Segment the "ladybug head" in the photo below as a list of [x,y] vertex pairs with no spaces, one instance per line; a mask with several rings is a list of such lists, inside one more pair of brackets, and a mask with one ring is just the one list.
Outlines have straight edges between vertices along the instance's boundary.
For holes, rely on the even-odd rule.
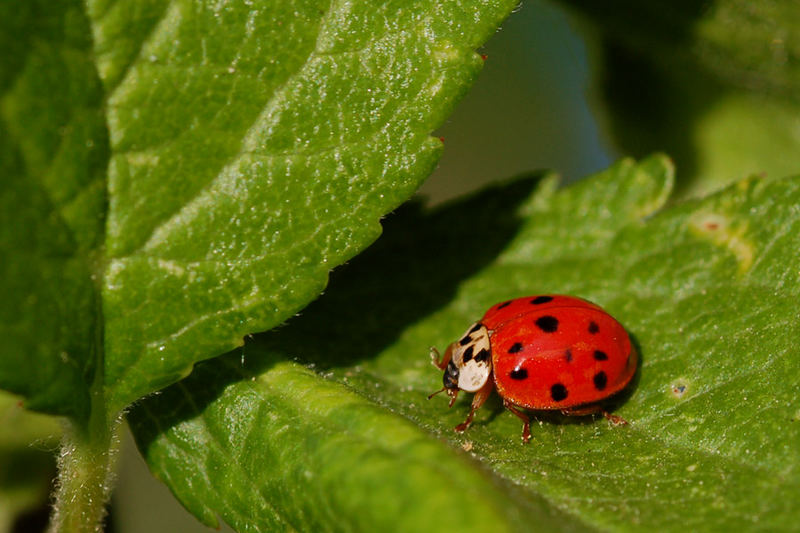
[[432,349],[432,357],[434,357],[434,364],[441,369],[444,365],[443,382],[443,388],[429,395],[428,398],[429,399],[445,390],[450,398],[450,403],[451,408],[454,403],[460,390],[458,382],[459,380],[459,369],[452,358],[455,343],[448,347],[445,353],[445,356],[441,362],[438,358],[438,352]]
[[443,385],[446,390],[459,389],[458,381],[459,379],[459,369],[451,358],[444,371],[443,378]]
[[442,380],[444,388],[437,392],[446,391],[451,399],[449,405],[453,404],[459,391],[476,392],[482,388],[490,378],[492,369],[491,352],[488,329],[479,322],[472,325],[460,339],[448,347],[441,362],[436,363],[439,368],[445,367]]

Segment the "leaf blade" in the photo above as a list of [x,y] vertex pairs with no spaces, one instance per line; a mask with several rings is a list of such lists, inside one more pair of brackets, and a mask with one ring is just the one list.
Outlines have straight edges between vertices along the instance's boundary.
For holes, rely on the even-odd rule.
[[89,381],[96,365],[95,355],[101,347],[96,335],[98,319],[97,247],[102,243],[105,199],[102,177],[109,148],[102,117],[100,84],[91,62],[91,42],[87,39],[88,23],[77,3],[62,3],[55,9],[47,3],[30,2],[23,7],[3,3],[3,34],[9,58],[0,64],[0,171],[4,178],[0,183],[0,239],[3,301],[0,307],[0,329],[6,341],[0,363],[1,386],[24,396],[28,407],[85,421],[89,415]]
[[[258,378],[287,357],[298,358],[327,383],[332,381],[450,443],[454,457],[463,445],[499,478],[511,482],[533,506],[531,517],[556,513],[562,526],[637,531],[672,525],[719,528],[757,522],[772,530],[790,530],[797,518],[798,462],[792,451],[800,438],[793,398],[797,387],[795,335],[798,223],[795,206],[800,198],[800,179],[748,179],[713,196],[656,212],[671,184],[671,165],[660,157],[633,166],[623,161],[597,180],[607,186],[592,195],[592,181],[552,194],[545,182],[532,197],[520,193],[532,182],[521,182],[429,214],[401,212],[377,244],[338,274],[324,296],[288,325],[233,353],[227,361]],[[642,371],[617,410],[632,425],[618,429],[601,420],[564,420],[539,412],[530,447],[518,444],[519,420],[504,414],[498,399],[490,400],[467,433],[459,437],[450,429],[467,414],[466,401],[447,411],[444,401],[424,400],[440,378],[428,365],[422,346],[447,344],[493,302],[536,292],[567,292],[601,303],[629,329],[642,356]],[[181,394],[202,399],[195,416],[150,413],[163,422],[159,455],[165,458],[171,448],[167,435],[191,435],[191,425],[206,419],[210,410],[233,443],[247,433],[236,422],[235,409],[216,411],[235,402],[209,392],[213,376],[201,385],[186,383]],[[565,237],[552,229],[561,226],[563,213],[586,214],[585,227],[575,227],[577,246],[567,241],[562,258],[556,250]],[[150,464],[160,473],[204,468],[195,460],[166,460]],[[303,413],[317,409],[311,384],[293,407]],[[232,447],[238,458],[257,454],[262,442]],[[269,413],[286,425],[296,418],[277,408]],[[329,432],[312,426],[305,429],[323,441],[331,438]],[[146,431],[140,413],[133,413],[135,433]],[[492,489],[500,500],[511,493],[503,483]],[[428,488],[437,497],[454,497],[443,489]],[[223,502],[205,501],[211,506],[235,505],[222,494]],[[275,499],[292,508],[305,503]],[[172,490],[188,490],[173,479]],[[607,189],[622,192],[609,199]],[[209,375],[220,369],[210,362]],[[139,440],[146,454],[154,451]],[[752,256],[740,250],[749,244]]]
[[[493,487],[498,482],[463,457],[454,457],[403,418],[392,416],[337,384],[326,381],[301,365],[278,361],[266,364],[260,376],[242,380],[242,367],[236,353],[214,367],[204,367],[191,377],[193,390],[202,382],[217,383],[221,371],[239,384],[214,390],[214,413],[205,412],[200,433],[190,429],[199,419],[180,429],[159,435],[158,428],[151,424],[166,406],[186,417],[204,401],[176,388],[140,413],[139,439],[153,465],[174,462],[177,449],[188,467],[180,473],[168,468],[160,471],[187,507],[207,524],[215,526],[217,512],[234,528],[314,530],[373,530],[381,525],[389,530],[407,530],[425,522],[430,531],[448,525],[476,532],[491,527],[501,531],[526,531],[521,515],[534,509],[536,505],[496,496]],[[444,486],[461,501],[470,501],[470,505],[453,505],[451,499],[421,492],[419,488]],[[226,420],[231,409],[242,415],[235,423],[244,431],[231,434]],[[557,530],[575,529],[555,513],[547,522]],[[222,474],[221,478],[188,466],[204,463]],[[230,456],[245,447],[253,452],[243,454],[231,464]],[[274,412],[291,413],[292,424]],[[319,439],[319,425],[331,438]]]

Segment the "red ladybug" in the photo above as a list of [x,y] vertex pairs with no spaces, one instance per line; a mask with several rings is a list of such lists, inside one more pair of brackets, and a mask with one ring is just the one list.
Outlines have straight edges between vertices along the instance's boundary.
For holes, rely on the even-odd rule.
[[492,306],[480,321],[470,326],[460,339],[449,346],[442,357],[434,347],[430,350],[434,365],[444,371],[443,380],[444,388],[437,392],[447,391],[452,406],[460,390],[475,393],[468,417],[454,429],[461,432],[469,427],[474,415],[495,388],[503,399],[504,407],[524,421],[522,440],[526,443],[530,437],[530,418],[518,408],[545,410],[559,410],[565,415],[583,415],[600,413],[616,424],[627,424],[623,418],[607,413],[599,403],[625,388],[633,377],[637,364],[637,355],[624,328],[599,306],[575,297],[559,295],[538,295],[510,300]]

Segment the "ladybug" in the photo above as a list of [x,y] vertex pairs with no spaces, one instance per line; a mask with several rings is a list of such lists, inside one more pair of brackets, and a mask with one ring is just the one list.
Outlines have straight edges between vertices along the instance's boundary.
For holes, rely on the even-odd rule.
[[465,431],[471,423],[476,410],[481,407],[495,388],[502,398],[504,406],[524,422],[522,437],[524,443],[530,440],[530,418],[520,409],[539,410],[558,410],[565,415],[577,416],[601,413],[614,424],[628,424],[621,417],[607,413],[600,403],[625,388],[630,382],[636,370],[637,354],[621,324],[600,307],[583,299],[562,295],[536,295],[502,302],[491,307],[479,322],[472,324],[461,338],[448,346],[442,357],[435,348],[431,348],[432,363],[443,372],[443,388],[427,398],[446,390],[452,407],[460,390],[475,393],[467,419],[454,428],[459,432]]

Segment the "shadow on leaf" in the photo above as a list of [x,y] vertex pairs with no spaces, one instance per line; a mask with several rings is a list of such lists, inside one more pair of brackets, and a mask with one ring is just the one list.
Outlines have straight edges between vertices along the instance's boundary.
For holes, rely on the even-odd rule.
[[[143,450],[166,428],[197,415],[221,394],[227,385],[265,372],[277,362],[289,359],[323,370],[350,366],[374,356],[393,343],[405,328],[449,303],[462,282],[490,264],[517,234],[522,223],[516,212],[538,186],[542,176],[530,175],[487,189],[473,196],[429,211],[416,201],[405,204],[383,222],[383,235],[366,251],[333,273],[326,293],[283,326],[247,339],[245,346],[216,359],[197,364],[190,377],[135,405],[129,416],[139,446]],[[160,430],[151,422],[154,412],[159,419]],[[187,390],[192,400],[187,402]]]
[[384,234],[374,245],[347,265],[333,273],[326,293],[285,326],[259,336],[259,341],[271,351],[289,351],[302,363],[313,363],[320,369],[352,365],[365,358],[370,358],[392,344],[405,328],[451,302],[460,284],[491,263],[517,234],[521,223],[516,213],[521,202],[528,198],[538,183],[540,177],[528,177],[486,190],[475,196],[427,212],[418,202],[406,204],[384,221]]

